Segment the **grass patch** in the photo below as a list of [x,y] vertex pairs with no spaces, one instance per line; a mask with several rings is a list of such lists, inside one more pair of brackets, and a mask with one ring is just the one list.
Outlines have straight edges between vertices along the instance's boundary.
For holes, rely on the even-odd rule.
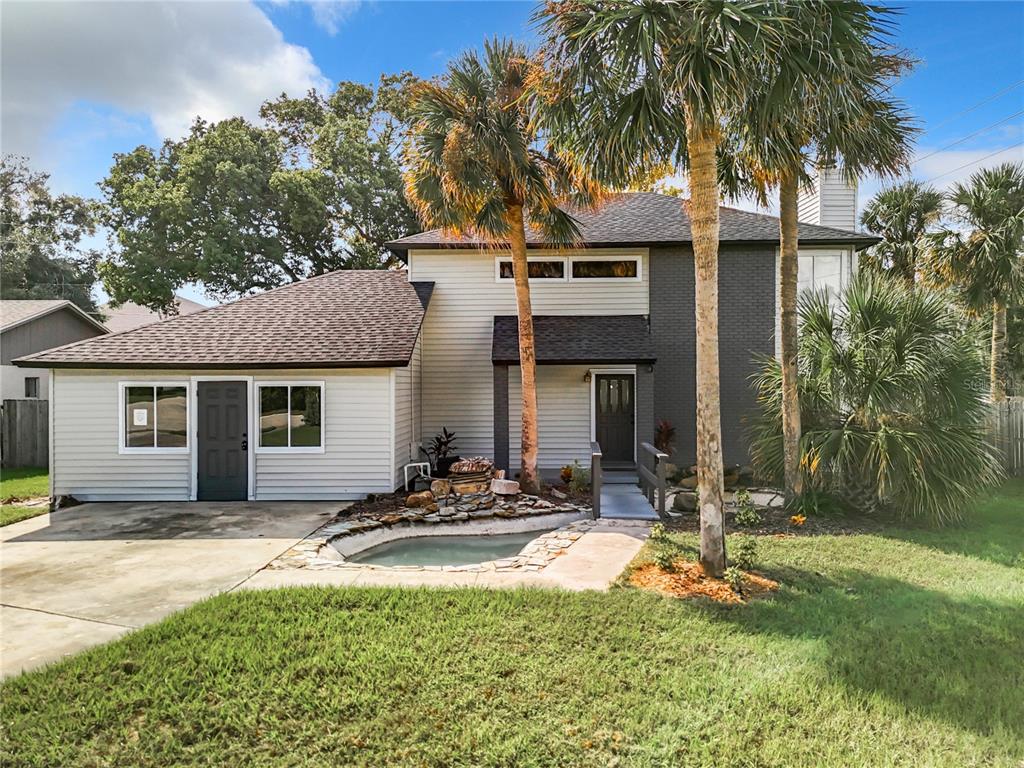
[[0,471],[0,500],[11,501],[48,496],[49,490],[48,469],[42,468],[26,467],[28,468],[5,468]]
[[[976,541],[955,551],[955,537],[911,530],[880,535],[762,538],[759,568],[783,583],[777,597],[734,607],[663,598],[634,588],[602,593],[362,588],[281,590],[222,595],[101,648],[6,682],[0,692],[5,766],[181,765],[536,766],[814,765],[819,766],[1017,765],[1024,755],[1024,670],[1024,569],[1002,560],[1024,550],[1024,483],[1016,483],[982,509],[959,533]],[[678,544],[692,548],[695,538],[684,534]]]
[[29,507],[12,505],[0,505],[0,527],[1,527],[35,517],[46,513],[50,510],[47,505]]

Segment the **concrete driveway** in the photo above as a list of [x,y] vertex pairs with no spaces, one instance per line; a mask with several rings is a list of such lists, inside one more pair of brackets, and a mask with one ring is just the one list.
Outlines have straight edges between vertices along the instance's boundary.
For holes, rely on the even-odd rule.
[[269,503],[92,503],[0,528],[0,675],[9,676],[107,641],[207,597],[234,588],[322,524],[345,504],[337,502],[277,502]]

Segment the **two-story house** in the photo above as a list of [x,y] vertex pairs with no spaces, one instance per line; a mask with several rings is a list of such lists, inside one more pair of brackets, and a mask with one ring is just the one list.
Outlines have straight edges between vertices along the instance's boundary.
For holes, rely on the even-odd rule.
[[[487,455],[514,472],[519,462],[520,384],[512,263],[507,250],[433,231],[407,237],[389,244],[407,268],[393,271],[339,271],[192,314],[31,355],[18,364],[51,368],[53,385],[51,473],[52,493],[86,500],[345,499],[398,488],[404,464],[420,458],[417,446],[445,427],[456,433],[461,456]],[[656,422],[667,419],[676,429],[675,461],[689,463],[695,455],[695,355],[694,264],[685,202],[651,193],[620,194],[598,210],[578,215],[584,242],[571,249],[554,249],[531,234],[528,245],[538,367],[539,464],[546,475],[575,460],[587,463],[592,439],[600,443],[608,466],[627,467],[635,462],[639,443],[652,440]],[[746,463],[743,418],[755,405],[750,379],[761,359],[776,353],[778,219],[722,207],[719,285],[722,425],[726,463]],[[852,199],[844,185],[828,180],[802,201],[800,275],[801,285],[841,287],[855,267],[857,251],[875,240],[853,231]]]

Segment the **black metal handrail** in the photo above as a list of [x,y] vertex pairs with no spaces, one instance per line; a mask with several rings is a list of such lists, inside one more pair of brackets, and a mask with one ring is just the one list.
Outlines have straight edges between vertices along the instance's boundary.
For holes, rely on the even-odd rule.
[[599,519],[601,508],[600,502],[601,496],[602,474],[601,464],[602,458],[602,451],[600,445],[596,442],[591,442],[591,477],[592,499],[592,519]]
[[[654,497],[656,491],[658,501],[657,508],[658,514],[664,518],[666,511],[666,474],[665,465],[669,459],[669,455],[659,450],[648,442],[641,443],[642,452],[641,459],[638,463],[638,472],[642,486],[649,502],[654,506]],[[647,467],[643,459],[648,456],[653,457],[653,470]]]

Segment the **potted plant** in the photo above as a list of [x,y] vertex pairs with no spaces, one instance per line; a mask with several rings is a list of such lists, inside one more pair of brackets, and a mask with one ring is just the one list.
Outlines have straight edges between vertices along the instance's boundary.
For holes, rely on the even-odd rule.
[[443,427],[441,432],[433,437],[427,451],[434,468],[434,476],[439,477],[447,477],[453,464],[460,460],[459,456],[454,454],[456,435]]

